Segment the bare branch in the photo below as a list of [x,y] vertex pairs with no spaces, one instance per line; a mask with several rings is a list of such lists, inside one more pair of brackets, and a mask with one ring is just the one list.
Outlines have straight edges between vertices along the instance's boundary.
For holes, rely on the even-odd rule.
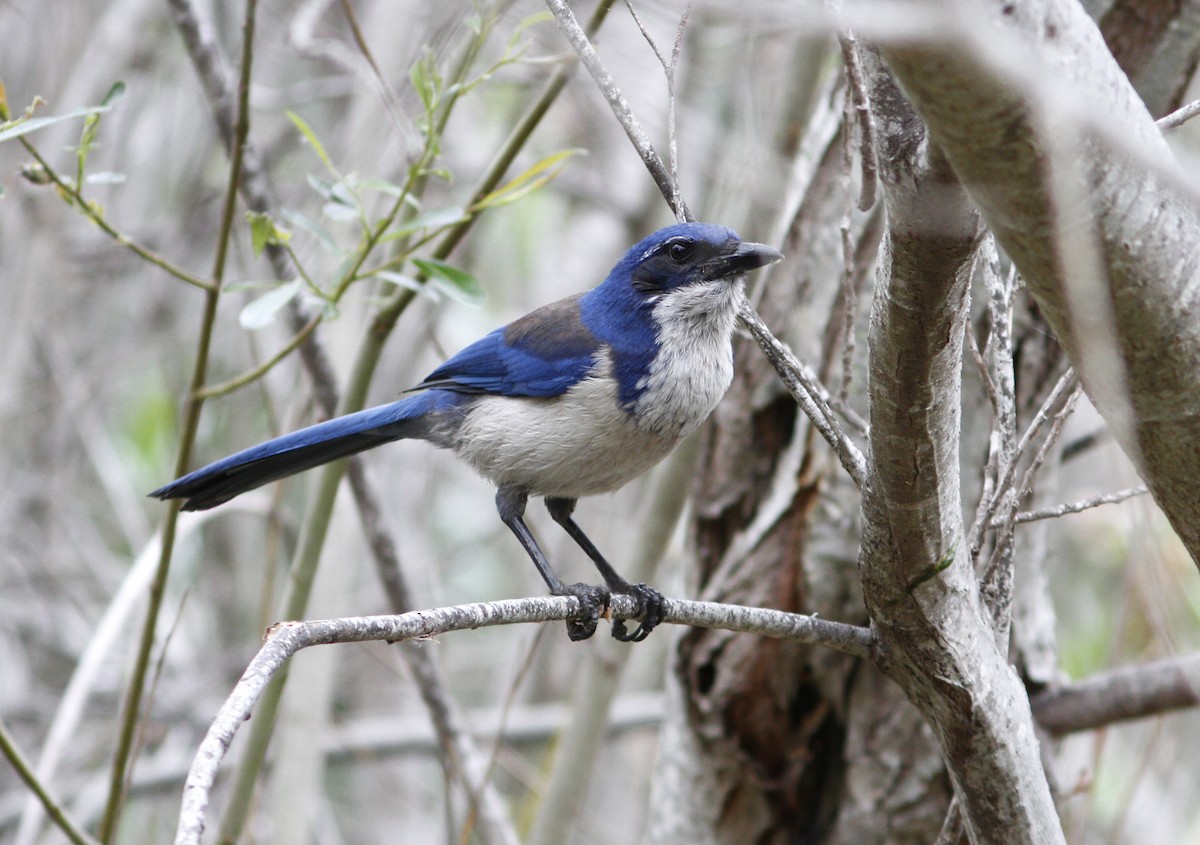
[[629,105],[616,83],[601,61],[587,36],[576,20],[565,0],[546,0],[547,4],[561,30],[573,47],[628,136],[663,195],[671,205],[676,217],[683,222],[695,220],[686,205],[679,196],[677,187],[631,110]]
[[[1102,494],[1086,499],[1071,503],[1065,503],[1032,511],[1018,512],[1013,519],[1014,524],[1019,524],[1059,517],[1080,512],[1103,505],[1117,503],[1149,493],[1148,489],[1144,484],[1112,493]],[[993,521],[991,528],[999,527],[1000,521]]]
[[1027,448],[1030,442],[1049,418],[1052,409],[1067,390],[1076,383],[1074,369],[1068,369],[1060,378],[1043,403],[1018,442],[1012,453],[1012,459],[1008,461],[993,488],[991,496],[985,507],[983,501],[968,534],[972,559],[978,556],[983,540],[983,528],[990,525],[1005,491],[1011,486],[1021,456]]
[[[575,597],[540,596],[504,601],[470,604],[394,615],[280,623],[269,630],[267,639],[216,716],[196,754],[186,782],[175,841],[176,845],[198,845],[205,825],[211,790],[220,764],[239,727],[249,718],[257,701],[275,675],[296,652],[311,646],[347,642],[423,640],[446,632],[517,623],[560,621],[579,613],[580,605]],[[826,646],[860,658],[873,658],[874,634],[867,628],[768,609],[671,599],[667,602],[665,622],[703,627],[713,627]],[[613,618],[630,618],[637,613],[637,602],[628,596],[613,595],[611,606]]]
[[626,5],[639,29],[662,66],[666,77],[668,93],[667,118],[668,144],[668,161],[672,191],[670,200],[674,208],[685,208],[679,184],[678,153],[676,126],[676,111],[675,78],[684,35],[691,8],[690,2],[685,6],[678,25],[670,59],[666,59],[644,25],[631,0],[626,0]]
[[1195,100],[1185,105],[1173,112],[1161,118],[1157,122],[1158,127],[1163,130],[1175,128],[1190,120],[1200,113],[1200,100]]
[[813,373],[795,357],[793,353],[773,335],[748,301],[743,300],[739,316],[744,326],[748,329],[787,389],[837,455],[843,467],[857,486],[861,487],[866,474],[866,460],[862,453],[839,425],[827,400],[825,391]]
[[[868,211],[876,203],[877,177],[877,162],[875,152],[875,132],[871,114],[870,104],[857,40],[851,28],[843,23],[838,26],[837,36],[845,68],[848,85],[848,96],[852,102],[861,143],[860,150],[861,183],[858,207],[860,211]],[[840,17],[841,5],[837,0],[830,0],[829,5],[836,17]],[[847,120],[843,125],[843,131],[849,138],[851,121]]]
[[1034,717],[1041,726],[1053,734],[1058,735],[1097,728],[1116,722],[1151,716],[1200,704],[1200,653],[1106,671],[1081,681],[1048,689],[1033,696],[1031,701]]

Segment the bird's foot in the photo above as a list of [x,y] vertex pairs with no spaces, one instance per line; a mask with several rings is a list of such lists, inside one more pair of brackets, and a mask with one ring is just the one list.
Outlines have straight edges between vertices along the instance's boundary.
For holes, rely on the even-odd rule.
[[611,592],[607,587],[578,583],[564,586],[561,595],[574,596],[579,600],[581,607],[579,614],[566,620],[568,637],[573,641],[580,641],[590,638],[595,632],[601,615],[607,613],[610,604]]
[[612,591],[633,597],[638,603],[637,617],[641,619],[639,626],[630,634],[627,630],[625,620],[613,620],[612,631],[613,637],[622,642],[639,642],[645,639],[651,631],[663,621],[666,611],[666,598],[659,592],[644,583],[626,584],[624,588],[616,588]]

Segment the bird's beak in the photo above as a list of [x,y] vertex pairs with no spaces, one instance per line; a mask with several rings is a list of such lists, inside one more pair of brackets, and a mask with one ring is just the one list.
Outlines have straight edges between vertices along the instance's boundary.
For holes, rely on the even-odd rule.
[[781,260],[784,256],[778,250],[764,244],[748,242],[741,242],[733,252],[723,257],[724,271],[723,275],[731,275],[740,274]]

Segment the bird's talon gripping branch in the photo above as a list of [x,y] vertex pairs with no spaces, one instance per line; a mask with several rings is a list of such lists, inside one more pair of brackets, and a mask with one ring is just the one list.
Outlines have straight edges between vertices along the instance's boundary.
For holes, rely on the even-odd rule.
[[625,620],[614,620],[611,633],[615,639],[624,642],[640,642],[646,638],[651,631],[664,620],[666,609],[666,599],[660,592],[643,583],[629,584],[627,590],[617,589],[613,591],[631,596],[638,602],[637,617],[641,620],[639,625],[632,633],[628,632]]
[[600,618],[608,612],[612,593],[607,588],[581,583],[576,583],[565,587],[562,594],[576,597],[580,601],[581,608],[578,615],[566,620],[569,639],[576,641],[588,639],[595,633]]
[[640,641],[662,620],[666,600],[650,587],[625,583],[571,517],[578,497],[614,491],[655,465],[706,419],[727,390],[733,375],[731,337],[742,300],[744,273],[783,258],[773,247],[742,241],[732,230],[712,224],[686,223],[663,228],[632,247],[597,288],[546,305],[484,337],[439,366],[403,400],[339,417],[262,443],[195,471],[151,493],[159,499],[184,499],[182,510],[208,509],[271,481],[399,439],[422,439],[452,451],[497,485],[497,512],[525,549],[552,593],[577,595],[583,606],[581,616],[567,625],[572,640],[589,638],[608,603],[608,589],[562,585],[523,519],[528,497],[543,496],[552,516],[590,557],[610,590],[637,597],[642,621],[631,635],[620,620],[612,626],[617,640]]

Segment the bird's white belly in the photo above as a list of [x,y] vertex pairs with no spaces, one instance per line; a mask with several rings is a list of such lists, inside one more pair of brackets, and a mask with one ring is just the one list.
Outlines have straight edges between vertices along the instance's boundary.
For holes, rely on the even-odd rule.
[[698,428],[719,402],[733,378],[730,339],[740,287],[723,283],[678,292],[654,312],[659,325],[659,354],[637,386],[640,394],[628,409],[622,406],[609,352],[599,352],[590,376],[576,383],[560,396],[549,399],[488,396],[476,400],[447,444],[478,472],[498,485],[518,487],[529,495],[574,498],[616,490],[661,461],[679,441]]
[[619,404],[614,381],[591,377],[576,384],[562,396],[551,399],[486,396],[477,401],[466,416],[452,446],[456,454],[497,485],[514,486],[536,496],[573,498],[613,491],[649,469],[667,455],[680,439],[639,425]]

